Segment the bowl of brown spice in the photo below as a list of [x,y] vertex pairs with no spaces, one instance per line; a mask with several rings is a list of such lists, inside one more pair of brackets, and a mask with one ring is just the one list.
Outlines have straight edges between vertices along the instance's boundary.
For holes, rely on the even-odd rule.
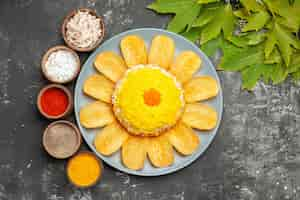
[[52,123],[48,125],[48,127],[44,130],[42,142],[44,148],[48,154],[55,158],[60,159],[64,159],[70,157],[76,153],[79,149],[82,142],[80,131],[78,129],[74,124],[68,121],[64,120],[60,120],[58,121],[52,122]]
[[88,52],[93,50],[100,45],[104,37],[105,29],[103,18],[98,15],[95,11],[87,8],[80,8],[70,12],[65,18],[62,25],[61,31],[65,42],[68,46],[74,50],[81,52]]

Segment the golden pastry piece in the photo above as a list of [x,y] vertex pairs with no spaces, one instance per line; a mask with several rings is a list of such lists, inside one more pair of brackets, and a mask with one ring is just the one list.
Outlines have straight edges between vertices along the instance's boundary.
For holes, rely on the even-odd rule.
[[189,155],[193,153],[198,147],[200,143],[200,140],[198,136],[194,131],[194,130],[181,122],[173,129],[172,129],[168,132],[166,134],[168,137],[170,142],[176,150],[180,153],[184,155]]
[[102,75],[97,74],[93,74],[84,82],[83,91],[88,95],[98,100],[99,100],[103,101],[107,103],[111,103],[111,97],[114,89],[114,85],[113,82],[112,82]]
[[217,121],[217,114],[215,110],[211,107],[207,105],[199,103],[195,103],[197,104],[187,104],[185,110],[183,114],[182,121],[189,126],[200,130],[209,130],[213,129],[216,125]]
[[161,136],[150,138],[149,137],[147,151],[148,152],[148,156],[152,164],[156,167],[166,167],[172,165],[174,161],[174,154],[172,146],[169,142],[167,137],[165,135],[161,135]]
[[115,122],[110,124],[98,132],[94,140],[94,145],[97,151],[104,155],[108,156],[114,153],[119,150],[122,145],[127,139],[129,135],[128,134],[117,122]]
[[197,54],[192,51],[185,51],[181,53],[176,57],[176,58],[170,69],[170,72],[176,76],[177,80],[181,82],[182,83],[184,83],[191,79],[193,75],[200,67],[202,62],[200,58]]
[[208,99],[214,97],[218,94],[219,88],[216,80],[213,78],[209,76],[199,76],[193,78],[184,85],[184,89],[185,93],[184,94],[186,102],[191,103],[199,101],[207,100]]
[[140,37],[136,35],[127,35],[129,36],[125,36],[121,41],[120,46],[122,54],[127,65],[129,67],[135,66],[141,64],[147,64],[147,53],[146,46],[144,40]]
[[129,136],[129,137],[124,143],[122,147],[122,160],[125,166],[129,168],[129,169],[136,170],[142,169],[144,167],[144,163],[146,158],[147,150],[147,142],[146,138],[141,137],[137,136]]
[[169,37],[164,35],[158,35],[154,37],[152,41],[150,51],[149,50],[148,63],[150,64],[154,64],[166,69],[168,69],[171,64],[173,61],[175,49],[175,44],[172,38]]
[[94,63],[95,68],[101,73],[103,74],[112,81],[115,82],[119,80],[123,75],[125,72],[127,68],[125,63],[121,57],[113,52],[109,51],[105,51],[97,55],[95,60]]
[[114,121],[114,117],[112,111],[111,106],[103,102],[99,101],[95,101],[95,102],[88,104],[81,108],[80,111],[79,116],[80,114],[80,121],[82,125],[86,128],[95,128],[102,127],[113,122]]

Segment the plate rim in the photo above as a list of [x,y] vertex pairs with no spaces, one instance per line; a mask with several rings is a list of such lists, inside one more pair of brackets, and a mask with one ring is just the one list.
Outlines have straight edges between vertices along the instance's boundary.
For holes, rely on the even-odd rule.
[[[78,127],[85,142],[92,151],[94,153],[104,162],[111,167],[119,171],[132,175],[149,177],[154,176],[160,176],[170,174],[185,168],[190,165],[203,155],[212,144],[218,132],[223,116],[224,103],[223,100],[223,92],[220,79],[218,74],[213,64],[208,56],[194,43],[182,36],[173,32],[158,28],[150,28],[144,27],[146,28],[137,28],[128,30],[117,34],[106,40],[90,54],[84,63],[82,64],[81,69],[75,84],[74,93],[74,108],[75,120]],[[201,151],[196,152],[192,154],[190,159],[174,168],[166,168],[160,171],[152,173],[145,173],[141,171],[137,170],[131,170],[125,167],[120,168],[112,163],[108,161],[108,157],[106,157],[97,152],[93,144],[90,144],[84,133],[84,128],[80,125],[79,114],[78,102],[77,98],[79,90],[79,78],[81,75],[84,67],[88,67],[87,62],[98,54],[97,50],[103,45],[110,42],[123,35],[129,34],[133,32],[137,32],[139,31],[152,31],[156,32],[169,34],[175,37],[179,37],[184,41],[191,44],[195,48],[203,55],[211,66],[213,66],[213,70],[216,75],[216,78],[219,85],[220,105],[219,116],[216,127],[213,129],[214,133],[210,141],[205,148]]]

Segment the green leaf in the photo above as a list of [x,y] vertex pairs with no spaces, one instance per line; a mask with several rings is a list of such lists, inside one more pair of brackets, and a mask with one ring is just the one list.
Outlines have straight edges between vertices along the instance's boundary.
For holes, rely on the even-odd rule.
[[288,69],[289,73],[293,73],[299,70],[300,70],[300,52],[296,52],[298,53],[294,53],[292,56],[291,64],[289,65]]
[[296,82],[300,81],[300,70],[297,71],[293,73],[292,72],[292,77],[295,82]]
[[248,17],[249,16],[246,9],[241,9],[237,10],[233,12],[235,16],[239,18],[244,19],[246,20]]
[[300,48],[300,44],[298,40],[294,35],[279,24],[275,22],[273,25],[272,29],[267,33],[267,38],[265,46],[265,55],[267,59],[268,59],[275,46],[278,46],[280,52],[284,61],[287,66],[290,64],[290,58],[293,52],[292,46],[298,49]]
[[293,32],[297,32],[299,30],[300,24],[300,14],[299,16],[300,10],[300,1],[298,0],[294,1],[294,3],[290,4],[289,1],[285,0],[264,0],[265,3],[269,9],[273,14],[274,17],[276,13],[277,14],[283,18],[279,20],[279,23],[290,28]]
[[240,1],[244,8],[238,10],[234,12],[234,15],[238,17],[247,21],[247,24],[243,27],[242,28],[242,32],[253,31],[257,31],[262,29],[270,19],[270,15],[262,4],[255,0],[242,0]]
[[282,61],[281,56],[277,47],[275,48],[274,49],[268,58],[265,58],[264,62],[265,64],[269,64],[282,63]]
[[194,42],[196,42],[199,38],[201,32],[201,28],[191,28],[189,31],[181,33],[181,35],[185,37],[191,41]]
[[263,78],[266,83],[271,79],[275,84],[286,78],[280,69],[277,65],[271,64],[264,64],[264,56],[263,45],[259,45],[251,47],[239,48],[231,44],[222,45],[223,55],[220,65],[220,68],[227,71],[241,71],[243,82],[242,87],[249,90],[252,89],[260,78]]
[[195,27],[201,27],[205,25],[211,21],[215,16],[211,14],[211,12],[215,12],[216,9],[218,9],[218,7],[214,7],[210,8],[207,8],[201,11],[200,15],[198,17],[194,22],[192,26]]
[[270,15],[265,11],[260,11],[258,12],[253,14],[246,18],[247,22],[247,24],[242,28],[242,32],[253,31],[257,31],[263,28],[270,18]]
[[265,34],[263,33],[251,32],[249,33],[243,33],[238,36],[233,36],[229,39],[228,40],[235,45],[239,47],[244,47],[249,46],[256,45],[264,41],[265,39]]
[[184,9],[185,10],[195,5],[195,1],[193,0],[156,0],[155,2],[149,5],[148,6],[147,8],[151,9],[159,13],[169,14],[174,13],[176,13],[180,11],[180,9]]
[[218,49],[221,49],[223,44],[223,39],[220,35],[219,37],[211,40],[200,46],[200,48],[206,55],[210,57],[214,55]]
[[263,9],[262,5],[258,2],[255,0],[240,0],[241,3],[249,14],[250,12],[251,11],[258,11]]
[[283,66],[279,64],[276,64],[274,68],[271,73],[271,79],[273,83],[274,84],[278,84],[282,82],[287,78],[288,74],[288,70]]
[[247,89],[249,90],[253,89],[258,81],[262,78],[264,78],[265,81],[268,82],[268,80],[274,67],[274,65],[260,64],[255,64],[253,65],[248,67],[241,71],[241,72],[243,83],[242,85],[243,89]]
[[203,44],[209,41],[210,40],[216,38],[223,30],[224,38],[227,38],[226,39],[231,37],[234,30],[235,20],[235,18],[233,14],[231,5],[229,4],[225,4],[227,5],[222,5],[218,8],[210,12],[209,15],[213,16],[213,17],[207,24],[203,29],[201,34],[200,43]]
[[201,4],[206,4],[211,3],[218,2],[221,0],[198,0],[198,3]]
[[245,67],[250,66],[255,64],[259,64],[263,63],[264,57],[263,49],[262,46],[254,47],[239,48],[231,44],[225,44],[227,45],[223,45],[223,56],[221,60],[220,66],[220,70],[221,69],[229,71],[236,71],[243,70]]
[[148,6],[148,8],[154,10],[159,13],[163,13],[168,14],[170,13],[175,14],[174,18],[169,22],[168,26],[168,30],[178,33],[184,31],[187,27],[188,31],[191,27],[194,21],[198,15],[202,5],[198,4],[195,0],[156,0],[156,1]]

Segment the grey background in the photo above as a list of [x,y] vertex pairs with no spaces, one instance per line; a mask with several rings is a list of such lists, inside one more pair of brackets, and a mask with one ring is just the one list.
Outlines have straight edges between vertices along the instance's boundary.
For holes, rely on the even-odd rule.
[[[49,122],[40,116],[35,106],[36,95],[41,87],[47,83],[40,74],[40,62],[41,56],[47,48],[63,42],[59,30],[63,17],[71,10],[78,7],[90,7],[96,9],[98,13],[104,15],[107,28],[106,39],[117,33],[133,28],[148,27],[164,28],[168,19],[168,16],[159,16],[144,8],[152,0],[0,0],[0,122],[1,126],[0,137],[0,200],[12,199],[23,200],[65,200],[141,200],[242,200],[269,200],[300,199],[300,94],[299,87],[290,81],[278,86],[267,85],[259,83],[253,92],[241,91],[240,74],[219,72],[224,92],[224,114],[222,123],[216,138],[210,147],[201,158],[188,167],[174,174],[160,177],[149,178],[125,175],[105,165],[103,181],[93,188],[82,190],[76,189],[67,182],[64,169],[66,161],[52,159],[43,150],[41,146],[42,131]],[[82,55],[83,62],[87,55]],[[83,144],[82,149],[87,148]]]

